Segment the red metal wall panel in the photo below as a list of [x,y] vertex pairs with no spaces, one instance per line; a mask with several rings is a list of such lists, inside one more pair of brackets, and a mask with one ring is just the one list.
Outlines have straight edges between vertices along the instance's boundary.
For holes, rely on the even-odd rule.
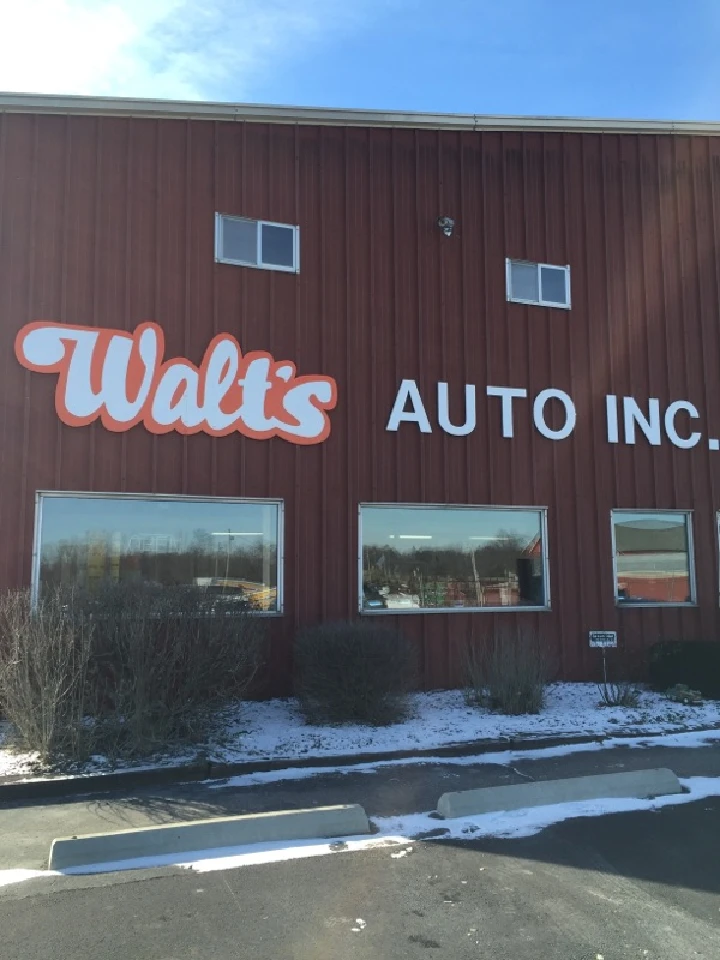
[[[720,329],[720,142],[717,138],[599,133],[463,132],[223,122],[0,114],[0,586],[29,583],[36,489],[59,489],[282,498],[285,502],[285,613],[274,625],[276,690],[288,685],[293,631],[302,623],[357,615],[358,502],[547,505],[552,611],[398,615],[394,621],[417,642],[427,687],[458,682],[462,647],[469,636],[488,636],[500,624],[527,624],[540,631],[558,654],[564,677],[589,677],[597,664],[587,645],[587,629],[617,629],[630,648],[641,649],[660,637],[716,637],[719,624],[716,512],[720,507],[720,454],[708,450],[706,438],[720,433]],[[13,339],[22,325],[37,319],[128,329],[152,319],[164,329],[167,353],[198,361],[214,333],[230,332],[246,351],[260,348],[297,363],[298,372],[336,377],[339,397],[329,439],[317,447],[233,437],[150,435],[141,427],[115,435],[98,424],[76,429],[61,425],[54,411],[54,378],[26,372],[13,357]],[[611,508],[693,509],[697,607],[617,609],[612,590]],[[704,439],[695,449],[607,443],[604,396],[692,400],[702,413]],[[301,225],[301,271],[299,276],[214,263],[215,211]],[[505,257],[572,265],[572,311],[532,307],[505,302]],[[578,408],[575,432],[561,443],[545,439],[531,424],[532,397],[549,385],[569,392]],[[385,425],[401,379],[416,379],[435,427],[429,436],[407,424],[390,434]],[[437,381],[449,382],[451,418],[462,417],[466,382],[478,388],[478,429],[464,439],[441,432],[435,421]],[[502,439],[499,402],[485,399],[486,383],[528,388],[528,400],[516,403],[515,437]],[[446,239],[436,225],[439,214],[456,218],[455,234]]]

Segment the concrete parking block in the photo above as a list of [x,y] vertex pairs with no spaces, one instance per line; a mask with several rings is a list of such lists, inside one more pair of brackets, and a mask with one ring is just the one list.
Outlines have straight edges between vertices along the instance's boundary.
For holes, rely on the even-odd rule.
[[240,846],[255,843],[330,838],[370,833],[367,815],[361,806],[353,804],[273,812],[203,820],[56,839],[51,844],[49,868],[54,870],[147,857],[192,853],[209,849]]
[[609,798],[644,798],[681,793],[683,788],[674,772],[666,768],[653,769],[578,777],[567,779],[538,781],[443,794],[437,803],[437,812],[446,819],[569,802]]

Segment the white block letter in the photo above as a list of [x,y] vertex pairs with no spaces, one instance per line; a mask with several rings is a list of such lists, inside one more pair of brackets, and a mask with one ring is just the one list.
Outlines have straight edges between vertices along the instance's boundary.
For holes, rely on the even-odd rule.
[[[397,432],[400,422],[416,423],[419,427],[420,431],[424,433],[431,433],[432,429],[423,404],[418,387],[414,380],[405,379],[401,383],[386,427],[387,431]],[[409,398],[413,408],[408,411],[404,409]]]
[[669,405],[665,413],[664,421],[665,423],[665,430],[669,440],[676,446],[685,449],[693,448],[700,440],[701,436],[700,432],[692,432],[689,437],[685,438],[680,437],[675,428],[675,416],[681,410],[686,411],[691,418],[698,419],[699,415],[695,406],[688,402],[684,401],[675,401]]
[[619,439],[618,428],[618,421],[617,398],[615,395],[606,395],[606,402],[607,438],[609,443],[617,444]]
[[[562,390],[549,388],[542,391],[536,396],[533,406],[533,416],[536,429],[546,438],[554,440],[561,440],[567,438],[573,431],[576,421],[576,409],[570,396]],[[548,427],[544,418],[544,409],[546,404],[549,399],[557,399],[562,403],[565,409],[565,423],[560,430],[553,430]]]
[[487,396],[497,396],[502,398],[502,434],[504,438],[511,438],[514,436],[512,402],[513,398],[522,398],[527,397],[527,390],[522,388],[517,388],[493,386],[487,386],[486,390]]
[[462,426],[455,426],[450,422],[449,411],[449,397],[448,384],[444,382],[438,382],[438,423],[445,432],[455,436],[465,436],[473,432],[476,426],[476,400],[475,385],[465,384],[465,419]]
[[632,397],[623,397],[625,443],[635,445],[635,425],[638,425],[651,445],[661,445],[660,413],[659,399],[655,398],[648,399],[648,419],[644,414],[636,402]]

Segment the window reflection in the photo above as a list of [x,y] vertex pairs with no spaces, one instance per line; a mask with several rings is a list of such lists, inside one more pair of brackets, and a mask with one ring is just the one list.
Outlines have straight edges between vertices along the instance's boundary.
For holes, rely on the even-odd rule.
[[366,506],[361,507],[362,569],[362,608],[367,611],[547,606],[542,511],[460,507],[384,506]]
[[617,512],[613,513],[613,522],[616,568],[616,595],[619,603],[682,603],[694,601],[690,572],[688,527],[689,515],[681,513],[639,512]]
[[42,495],[41,502],[39,585],[91,589],[105,582],[139,580],[167,586],[196,586],[205,592],[237,600],[239,606],[266,611],[278,611],[277,578],[279,504],[273,503],[179,499]]

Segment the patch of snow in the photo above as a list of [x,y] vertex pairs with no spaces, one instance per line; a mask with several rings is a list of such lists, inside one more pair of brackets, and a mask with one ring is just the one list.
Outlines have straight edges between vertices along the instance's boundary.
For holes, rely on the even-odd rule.
[[[506,716],[466,704],[461,690],[414,694],[411,698],[412,717],[401,723],[381,728],[358,725],[328,727],[305,724],[295,699],[243,703],[220,713],[214,740],[203,746],[208,760],[221,763],[308,758],[425,750],[483,740],[498,741],[521,738],[600,736],[607,737],[622,733],[646,736],[720,726],[720,703],[711,701],[697,707],[675,704],[656,692],[642,691],[636,708],[600,708],[598,687],[591,683],[557,683],[549,686],[543,712],[536,716]],[[127,769],[142,770],[192,763],[198,753],[177,752],[140,765],[117,764],[113,769],[106,758],[97,755],[74,776]],[[36,756],[12,752],[7,742],[7,729],[0,723],[0,777],[12,775],[31,776]]]
[[234,776],[222,781],[204,781],[209,789],[218,790],[230,787],[239,787],[310,778],[325,775],[374,774],[386,767],[426,765],[473,766],[482,764],[513,765],[521,761],[555,758],[577,753],[593,752],[620,747],[639,749],[652,747],[701,748],[720,741],[720,730],[659,735],[652,737],[624,738],[608,738],[598,742],[565,744],[544,748],[481,753],[457,757],[431,756],[412,756],[398,759],[373,761],[355,764],[290,768]]
[[30,879],[61,876],[57,871],[21,869],[16,869],[10,869],[0,870],[0,888],[23,882]]
[[611,798],[555,804],[510,811],[501,811],[465,818],[441,820],[430,814],[416,814],[405,817],[373,818],[381,834],[387,832],[415,837],[427,832],[443,829],[443,835],[431,839],[477,839],[481,837],[512,839],[532,836],[549,826],[571,819],[637,811],[651,811],[692,802],[720,795],[720,777],[697,777],[680,779],[681,784],[689,792],[650,799]]
[[242,759],[265,758],[295,759],[305,757],[427,749],[484,739],[497,740],[522,737],[609,735],[625,732],[649,735],[720,724],[720,703],[709,702],[697,707],[677,705],[658,693],[641,691],[637,708],[600,708],[598,687],[590,683],[557,683],[549,686],[543,712],[536,716],[506,716],[466,705],[461,690],[414,694],[411,699],[413,716],[402,723],[380,728],[351,725],[332,727],[305,725],[295,700],[277,700],[246,704],[236,729],[230,721],[225,731],[230,742],[215,754],[218,760],[232,762]]

